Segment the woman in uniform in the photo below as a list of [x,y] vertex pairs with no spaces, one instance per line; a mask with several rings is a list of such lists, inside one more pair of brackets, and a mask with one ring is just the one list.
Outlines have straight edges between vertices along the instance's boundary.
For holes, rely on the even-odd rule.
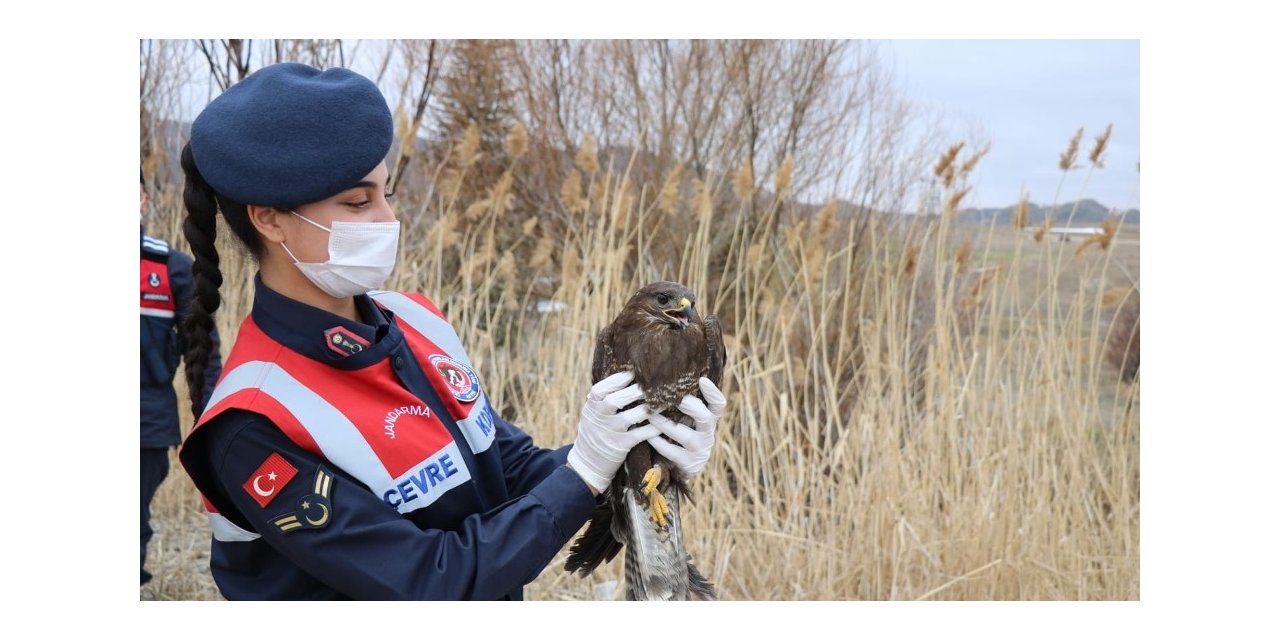
[[[601,380],[586,395],[573,444],[554,450],[536,447],[527,434],[495,414],[460,339],[438,308],[422,294],[378,291],[395,266],[399,226],[389,201],[386,157],[392,142],[392,116],[376,85],[350,70],[283,63],[259,69],[214,99],[195,120],[181,162],[186,177],[184,233],[194,256],[195,299],[184,327],[192,407],[207,405],[182,448],[179,459],[205,498],[213,528],[212,575],[227,599],[521,599],[523,589],[583,525],[631,446],[667,433],[686,448],[687,473],[705,464],[724,397],[717,391],[696,404],[697,434],[652,423],[644,404],[620,411],[643,396],[627,372]],[[203,366],[222,281],[215,241],[217,213],[257,262],[252,312],[244,319],[211,398],[204,398]]]

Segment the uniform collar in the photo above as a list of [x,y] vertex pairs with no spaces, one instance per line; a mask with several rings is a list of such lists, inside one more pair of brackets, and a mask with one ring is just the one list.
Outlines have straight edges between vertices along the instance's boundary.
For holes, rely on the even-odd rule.
[[255,278],[255,294],[252,316],[256,324],[270,337],[294,351],[313,359],[344,369],[358,369],[380,360],[403,341],[403,334],[391,321],[391,314],[379,307],[365,294],[355,296],[355,304],[363,322],[357,322],[295,300],[275,291],[263,283],[259,274]]

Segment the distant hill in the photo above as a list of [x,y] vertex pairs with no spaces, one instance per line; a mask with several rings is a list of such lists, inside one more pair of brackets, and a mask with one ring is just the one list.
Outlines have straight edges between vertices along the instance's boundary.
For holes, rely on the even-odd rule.
[[[1065,224],[1070,216],[1072,225],[1096,224],[1111,214],[1112,210],[1092,199],[1082,199],[1078,204],[1071,202],[1059,204],[1054,212],[1056,224]],[[964,209],[959,212],[958,220],[965,223],[989,224],[993,221],[998,225],[1010,225],[1015,205],[1002,208]],[[1050,212],[1050,207],[1030,203],[1028,215],[1030,225],[1040,225]],[[1125,211],[1116,211],[1117,215],[1123,214],[1124,223],[1128,225],[1138,225],[1140,213],[1136,208]],[[1074,206],[1075,212],[1071,214]]]

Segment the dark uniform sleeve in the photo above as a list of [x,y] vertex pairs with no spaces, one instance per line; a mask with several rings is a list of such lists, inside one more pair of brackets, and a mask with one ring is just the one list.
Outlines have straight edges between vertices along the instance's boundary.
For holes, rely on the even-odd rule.
[[501,453],[508,495],[517,496],[525,495],[557,469],[566,465],[568,453],[573,445],[567,445],[558,449],[546,449],[535,446],[531,437],[522,430],[494,413],[495,439]]
[[[467,517],[456,531],[420,529],[347,474],[326,465],[334,477],[328,496],[329,516],[324,528],[295,528],[286,533],[275,523],[305,510],[319,520],[322,512],[301,503],[314,499],[317,474],[323,461],[298,447],[264,417],[254,417],[217,436],[218,443],[211,445],[213,472],[225,495],[265,541],[315,578],[351,598],[381,600],[404,599],[498,599],[535,579],[589,517],[596,503],[588,488],[572,470],[563,466],[550,472],[526,494],[490,511]],[[272,453],[279,453],[297,472],[264,507],[244,488]],[[202,428],[217,427],[216,421]]]
[[[187,317],[194,295],[193,261],[191,257],[179,251],[171,250],[169,261],[169,275],[175,298],[176,310],[175,315],[178,323]],[[222,362],[220,352],[220,340],[216,327],[211,333],[212,344],[206,369],[205,386],[203,397],[207,400],[211,395],[222,370]],[[186,350],[185,345],[180,345],[181,352],[185,354]]]

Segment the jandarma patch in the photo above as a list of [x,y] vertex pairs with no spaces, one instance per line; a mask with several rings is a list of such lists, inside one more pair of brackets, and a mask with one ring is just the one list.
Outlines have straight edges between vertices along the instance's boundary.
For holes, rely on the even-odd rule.
[[469,367],[446,356],[437,354],[429,357],[430,362],[444,380],[450,391],[459,402],[468,403],[477,399],[480,392],[478,377]]
[[297,474],[297,469],[274,451],[251,475],[248,480],[244,483],[243,488],[263,509],[279,494],[281,489]]
[[272,518],[272,524],[279,528],[282,533],[290,533],[298,530],[311,529],[321,529],[327,527],[332,518],[333,512],[332,502],[330,498],[333,486],[334,475],[321,464],[317,469],[312,488],[312,492],[299,500],[295,511]]
[[358,335],[341,326],[336,326],[324,331],[325,342],[328,348],[335,353],[344,357],[358,353],[370,346],[369,342]]

